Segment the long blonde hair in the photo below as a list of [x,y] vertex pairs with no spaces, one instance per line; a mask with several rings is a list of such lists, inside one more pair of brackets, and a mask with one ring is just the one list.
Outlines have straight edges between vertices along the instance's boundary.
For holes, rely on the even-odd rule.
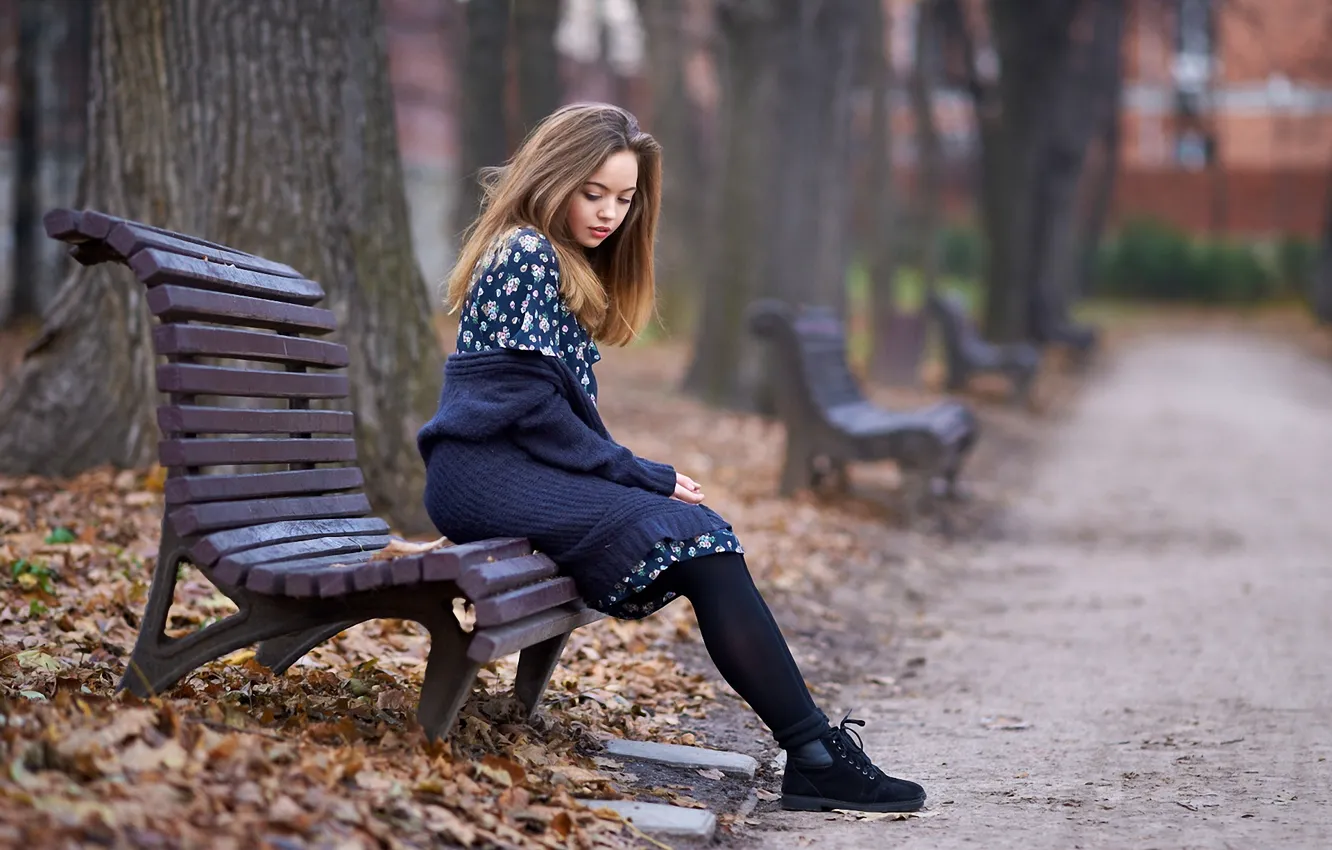
[[[654,298],[653,248],[661,197],[661,149],[656,139],[640,130],[636,117],[614,105],[596,103],[567,105],[548,116],[531,133],[505,166],[482,171],[484,198],[480,215],[465,234],[463,245],[447,283],[446,303],[451,312],[461,309],[483,261],[495,241],[518,226],[534,227],[549,238],[559,261],[561,294],[570,310],[597,341],[622,345],[632,340],[652,316]],[[567,225],[567,211],[570,198],[612,154],[627,150],[635,154],[638,165],[636,192],[623,223],[598,247],[586,250],[573,239]]]

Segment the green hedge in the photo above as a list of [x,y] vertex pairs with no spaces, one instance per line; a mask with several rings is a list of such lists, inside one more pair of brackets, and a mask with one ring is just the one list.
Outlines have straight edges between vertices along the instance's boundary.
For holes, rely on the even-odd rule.
[[1251,303],[1305,292],[1316,252],[1312,244],[1296,238],[1286,238],[1275,244],[1248,243],[1223,239],[1192,238],[1181,230],[1153,220],[1138,220],[1127,223],[1116,235],[1105,241],[1099,249],[1095,293],[1108,296],[1218,303]]

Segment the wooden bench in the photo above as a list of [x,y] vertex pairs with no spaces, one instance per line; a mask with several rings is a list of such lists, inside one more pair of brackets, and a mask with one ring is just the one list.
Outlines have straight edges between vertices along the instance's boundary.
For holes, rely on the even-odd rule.
[[969,380],[974,374],[999,373],[1009,378],[1012,389],[1011,397],[1016,404],[1029,401],[1030,389],[1040,365],[1040,351],[1028,343],[1017,343],[998,345],[985,341],[970,320],[963,305],[955,297],[932,292],[927,299],[927,308],[940,329],[944,344],[946,371],[946,388],[952,392],[966,389]]
[[[353,437],[353,414],[325,404],[348,396],[348,348],[324,338],[338,328],[333,313],[317,306],[325,292],[291,268],[235,249],[96,212],[60,209],[45,215],[47,235],[73,244],[72,255],[85,265],[111,261],[127,264],[147,290],[147,304],[157,319],[152,344],[165,361],[157,367],[157,387],[169,396],[158,409],[160,462],[167,469],[160,549],[139,634],[120,686],[142,697],[161,692],[210,660],[258,642],[257,659],[280,673],[315,646],[357,623],[376,618],[412,619],[427,627],[432,641],[416,716],[429,737],[447,737],[482,664],[521,651],[514,690],[531,715],[572,630],[602,617],[579,602],[573,582],[522,539],[497,539],[392,557],[388,524],[370,515]],[[238,606],[239,612],[184,638],[164,634],[180,563],[190,562]],[[458,597],[471,604],[476,625],[466,632],[452,610]]]
[[750,307],[748,319],[751,332],[769,342],[769,373],[773,377],[777,411],[786,428],[786,455],[779,490],[784,496],[834,475],[844,485],[846,463],[854,461],[893,459],[903,472],[903,493],[910,514],[935,495],[955,495],[957,474],[978,436],[978,421],[966,406],[950,400],[912,411],[892,411],[876,406],[865,398],[845,359],[846,339],[842,323],[831,310],[816,308],[795,309],[778,301],[759,301]]

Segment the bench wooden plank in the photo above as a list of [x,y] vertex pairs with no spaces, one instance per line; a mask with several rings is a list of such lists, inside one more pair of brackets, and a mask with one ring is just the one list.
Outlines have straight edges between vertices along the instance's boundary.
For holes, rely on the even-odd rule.
[[165,435],[210,433],[215,434],[352,434],[354,429],[354,415],[348,411],[322,410],[262,409],[174,405],[158,407],[157,422]]
[[265,546],[328,537],[347,537],[385,535],[389,532],[389,524],[376,517],[293,521],[262,524],[216,532],[200,539],[189,549],[193,563],[203,566],[211,566],[224,556]]
[[159,325],[153,332],[154,349],[160,355],[173,355],[223,357],[286,364],[308,365],[323,368],[342,368],[349,365],[348,349],[342,344],[262,331],[195,325]]
[[147,301],[151,311],[163,322],[204,321],[220,324],[272,329],[278,331],[321,335],[337,329],[335,315],[326,309],[279,302],[239,295],[168,285],[148,289]]
[[532,555],[473,565],[463,570],[456,581],[460,589],[470,598],[474,600],[485,598],[530,583],[558,575],[558,568],[546,555],[534,554]]
[[43,217],[43,227],[48,237],[61,241],[76,242],[87,238],[79,231],[80,213],[76,210],[65,208],[49,210]]
[[363,473],[356,467],[236,474],[197,475],[169,477],[166,482],[165,495],[168,507],[196,503],[278,496],[290,496],[308,494],[323,494],[360,488],[364,483]]
[[356,460],[355,440],[350,438],[312,438],[270,439],[256,438],[230,439],[187,438],[159,440],[158,455],[161,465],[171,467],[203,467],[224,465],[351,462]]
[[177,285],[185,288],[234,294],[302,305],[312,305],[323,299],[325,294],[318,283],[301,278],[284,277],[147,247],[129,258],[128,264],[143,283],[152,289],[165,285]]
[[156,372],[157,386],[160,391],[188,395],[202,394],[220,396],[299,399],[335,399],[347,397],[349,390],[349,380],[345,374],[320,374],[175,363],[158,365]]
[[104,241],[123,256],[130,258],[139,251],[151,249],[204,259],[215,264],[228,264],[239,268],[279,277],[302,279],[302,275],[290,266],[230,248],[204,245],[190,238],[157,229],[135,222],[121,221],[110,229]]
[[456,581],[467,568],[483,563],[521,557],[532,553],[532,547],[529,541],[523,538],[495,538],[477,542],[457,545],[435,550],[422,556],[421,571],[421,580],[429,582],[438,581]]
[[477,628],[488,627],[514,621],[528,615],[575,600],[578,596],[574,580],[566,575],[529,585],[484,599],[474,601]]
[[167,516],[179,536],[187,536],[230,528],[290,520],[339,518],[365,516],[370,513],[370,504],[363,493],[309,497],[257,499],[240,501],[213,502],[187,505],[171,511]]
[[476,629],[467,650],[468,657],[479,663],[486,663],[604,618],[604,614],[590,608],[568,605],[552,609],[500,626]]
[[245,579],[245,585],[248,590],[266,595],[306,597],[320,595],[320,583],[328,589],[327,596],[341,596],[351,591],[351,576],[361,568],[377,568],[387,562],[370,560],[376,556],[375,551],[329,555],[289,562],[256,565],[250,567]]
[[273,543],[229,553],[218,559],[213,568],[221,575],[227,571],[233,581],[244,577],[234,573],[239,568],[247,568],[262,564],[270,565],[324,556],[354,554],[365,552],[376,552],[387,546],[390,538],[385,532],[380,534],[312,537],[305,539]]

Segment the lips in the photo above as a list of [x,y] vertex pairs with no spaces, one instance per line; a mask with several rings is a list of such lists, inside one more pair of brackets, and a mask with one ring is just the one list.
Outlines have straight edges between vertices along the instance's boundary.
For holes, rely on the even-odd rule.
[[590,227],[591,232],[601,238],[604,238],[610,234],[611,229],[607,227]]

